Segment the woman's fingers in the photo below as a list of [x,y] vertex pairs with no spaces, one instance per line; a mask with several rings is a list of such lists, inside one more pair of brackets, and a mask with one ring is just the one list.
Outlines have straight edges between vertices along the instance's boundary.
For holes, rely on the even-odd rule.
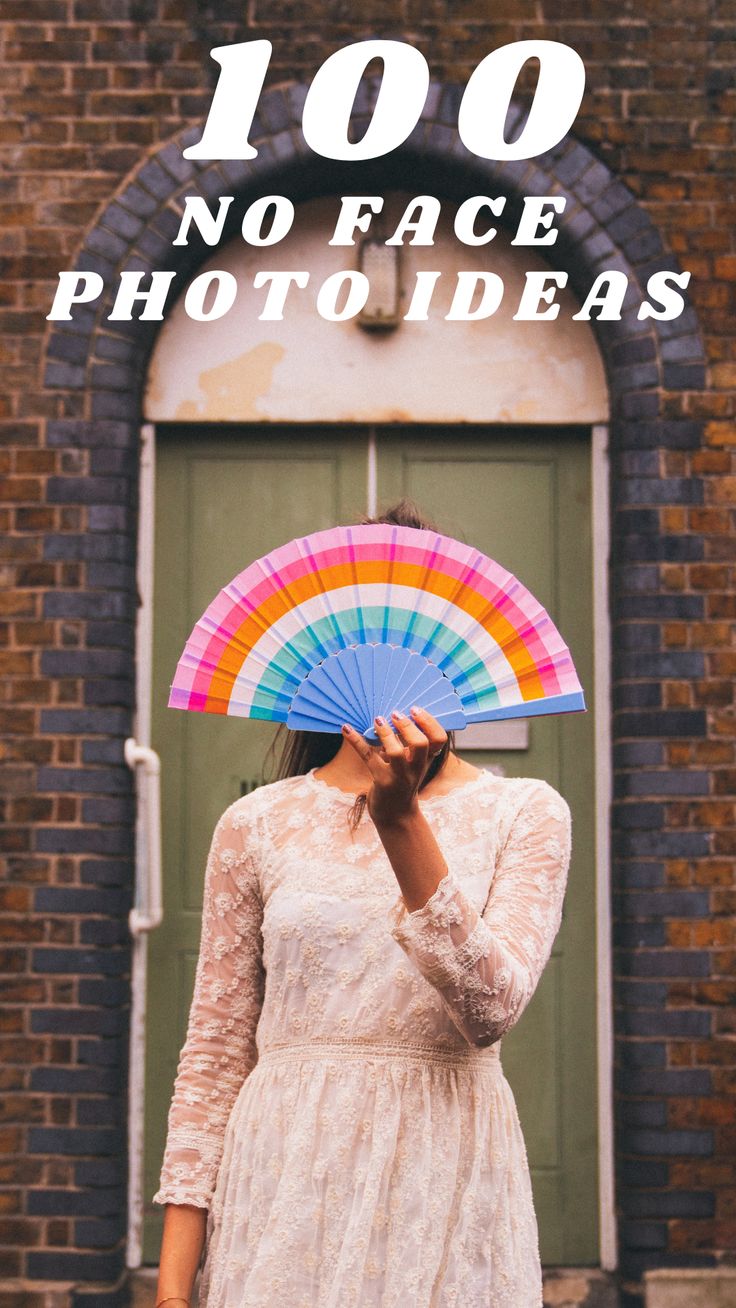
[[381,747],[380,752],[372,747],[362,734],[347,724],[343,725],[343,733],[377,780],[387,780],[386,766],[401,760],[407,764],[413,761],[423,767],[421,761],[434,756],[447,740],[447,732],[427,710],[413,706],[411,718],[399,710],[391,713],[392,726],[384,719],[378,717],[374,719],[374,731]]
[[391,715],[397,731],[404,745],[412,749],[426,750],[428,745],[428,739],[425,733],[406,715],[398,711],[393,711]]
[[357,731],[346,722],[342,727],[342,734],[369,768],[374,757],[374,751],[362,734]]
[[430,712],[414,705],[411,710],[413,719],[425,734],[429,742],[430,754],[436,754],[445,743],[448,737],[446,731]]
[[399,757],[403,756],[404,751],[401,743],[389,724],[384,720],[377,718],[374,721],[374,729],[384,751],[387,757]]

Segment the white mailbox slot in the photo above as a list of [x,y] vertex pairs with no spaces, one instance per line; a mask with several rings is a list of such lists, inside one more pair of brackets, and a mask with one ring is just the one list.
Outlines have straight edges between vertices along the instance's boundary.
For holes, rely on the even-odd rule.
[[464,751],[469,750],[489,751],[502,750],[527,750],[529,746],[529,721],[525,719],[510,719],[496,721],[472,723],[457,733],[456,740],[457,748]]

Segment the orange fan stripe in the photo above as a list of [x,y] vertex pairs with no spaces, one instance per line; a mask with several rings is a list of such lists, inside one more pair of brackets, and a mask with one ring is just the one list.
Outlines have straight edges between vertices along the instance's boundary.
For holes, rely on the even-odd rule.
[[[227,699],[247,652],[253,648],[262,634],[290,610],[316,595],[356,584],[382,583],[389,580],[389,562],[391,583],[417,589],[427,570],[418,564],[385,560],[363,560],[321,568],[318,574],[310,573],[289,582],[289,595],[283,589],[270,596],[239,625],[222,653],[211,681],[205,711],[221,711],[216,705],[219,697]],[[544,692],[534,659],[522,638],[505,616],[493,607],[488,611],[489,601],[468,585],[458,583],[457,578],[432,570],[432,592],[451,601],[470,615],[503,646],[505,639],[504,654],[519,679],[523,700],[542,698]],[[235,637],[244,648],[235,648]],[[314,584],[318,576],[321,585]]]

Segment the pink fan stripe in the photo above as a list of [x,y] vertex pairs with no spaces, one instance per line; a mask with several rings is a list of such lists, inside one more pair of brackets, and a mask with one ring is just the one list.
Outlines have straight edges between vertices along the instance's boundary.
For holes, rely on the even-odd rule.
[[[283,589],[286,585],[311,573],[322,572],[328,567],[352,561],[344,548],[332,546],[307,558],[300,556],[278,571],[264,577],[261,569],[260,579],[254,586],[253,565],[233,580],[206,611],[206,616],[218,621],[218,632],[230,632],[266,600]],[[495,606],[517,630],[528,625],[528,615],[502,587],[511,574],[495,565],[490,571],[498,571],[499,583],[478,573],[472,575],[472,589]],[[455,559],[449,554],[442,554],[439,571],[467,585],[467,561]],[[423,567],[427,562],[426,551],[409,546],[394,548],[393,561],[410,562]],[[358,559],[375,560],[380,557],[375,539],[356,549]],[[545,647],[542,643],[534,642],[534,653],[537,658]],[[226,597],[234,591],[236,596],[228,607]],[[391,542],[378,542],[390,546]]]

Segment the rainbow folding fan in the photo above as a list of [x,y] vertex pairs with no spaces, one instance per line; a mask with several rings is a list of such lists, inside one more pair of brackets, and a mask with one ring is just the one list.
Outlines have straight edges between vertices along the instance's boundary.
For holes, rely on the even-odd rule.
[[584,696],[567,646],[544,608],[515,576],[477,549],[434,531],[384,524],[338,526],[292,540],[253,562],[222,589],[195,625],[178,662],[168,707],[287,723],[293,729],[338,733],[345,721],[375,742],[374,717],[420,704],[448,730],[460,730],[474,722],[585,710]]

